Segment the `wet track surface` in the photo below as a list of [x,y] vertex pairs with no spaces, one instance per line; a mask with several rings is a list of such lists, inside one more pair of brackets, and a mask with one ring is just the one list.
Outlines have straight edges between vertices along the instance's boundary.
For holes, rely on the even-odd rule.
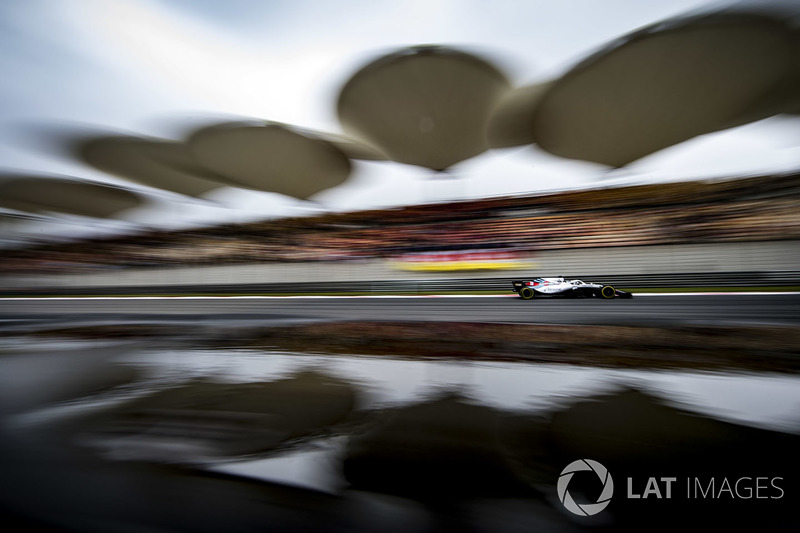
[[468,322],[585,324],[608,325],[743,324],[772,324],[789,325],[800,324],[800,294],[761,294],[639,295],[631,300],[573,300],[541,299],[533,301],[523,301],[513,296],[481,297],[396,297],[208,298],[131,298],[11,299],[0,301],[0,321],[57,320],[172,321],[225,320],[268,321],[300,319],[311,320],[461,321]]
[[[716,530],[793,530],[798,478],[794,461],[800,432],[796,325],[800,322],[799,294],[639,295],[631,300],[521,300],[515,297],[81,298],[0,300],[0,523],[11,528],[90,531],[170,530],[391,531],[641,531],[676,530],[690,523]],[[610,506],[594,518],[567,511],[559,489],[564,469],[583,457],[601,463],[617,485]],[[596,502],[605,486],[589,471],[577,473],[568,490],[582,505]],[[650,479],[674,479],[671,498],[639,498]]]

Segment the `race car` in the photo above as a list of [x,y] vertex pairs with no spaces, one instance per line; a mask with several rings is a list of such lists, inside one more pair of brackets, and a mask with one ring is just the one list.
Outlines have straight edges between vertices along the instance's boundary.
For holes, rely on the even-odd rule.
[[513,291],[518,293],[522,299],[529,300],[538,297],[585,298],[593,298],[612,299],[616,297],[623,298],[633,298],[630,292],[620,290],[608,285],[586,282],[576,279],[568,280],[562,277],[554,278],[539,278],[529,281],[517,280],[513,281]]

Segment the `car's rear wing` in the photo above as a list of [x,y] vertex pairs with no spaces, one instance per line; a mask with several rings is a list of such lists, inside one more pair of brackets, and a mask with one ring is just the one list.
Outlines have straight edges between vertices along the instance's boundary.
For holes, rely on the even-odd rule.
[[520,289],[524,286],[525,286],[525,282],[521,280],[515,280],[511,283],[513,283],[513,291],[518,293]]

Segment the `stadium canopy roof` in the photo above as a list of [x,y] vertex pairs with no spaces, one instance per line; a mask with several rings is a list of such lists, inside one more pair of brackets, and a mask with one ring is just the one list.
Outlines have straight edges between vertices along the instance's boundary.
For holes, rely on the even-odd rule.
[[389,161],[388,156],[380,149],[366,142],[362,139],[355,139],[346,135],[323,132],[314,132],[307,130],[299,130],[296,128],[291,128],[295,131],[310,137],[330,142],[343,152],[347,157],[351,159],[373,161]]
[[539,102],[553,83],[547,82],[515,88],[505,93],[493,110],[487,126],[487,138],[491,148],[502,148],[535,143],[531,125],[531,119]]
[[103,172],[134,182],[156,188],[196,197],[228,185],[225,179],[199,164],[192,156],[187,146],[179,142],[166,140],[113,135],[90,138],[77,142],[74,148],[75,155],[82,161]]
[[99,218],[113,218],[127,210],[143,206],[145,202],[144,197],[130,190],[72,178],[28,175],[1,175],[0,180],[0,207],[33,213],[53,212]]
[[191,133],[186,142],[194,159],[238,187],[278,193],[302,199],[307,199],[317,193],[341,184],[349,177],[352,167],[351,162],[346,153],[371,159],[382,159],[380,152],[365,145],[339,137],[309,132],[281,124],[260,121],[225,123],[204,127]]
[[421,46],[402,49],[379,58],[363,67],[350,78],[340,91],[337,104],[338,117],[344,131],[354,137],[363,139],[379,148],[395,161],[437,170],[444,170],[459,162],[479,154],[488,149],[485,131],[490,112],[498,100],[510,87],[510,83],[502,72],[488,61],[466,52],[447,47]]
[[700,135],[740,125],[781,113],[800,113],[800,34],[784,10],[753,5],[743,9],[730,9],[670,19],[617,39],[580,63],[555,82],[544,95],[530,93],[527,104],[535,108],[531,120],[532,139],[542,148],[556,155],[619,167],[662,149]]

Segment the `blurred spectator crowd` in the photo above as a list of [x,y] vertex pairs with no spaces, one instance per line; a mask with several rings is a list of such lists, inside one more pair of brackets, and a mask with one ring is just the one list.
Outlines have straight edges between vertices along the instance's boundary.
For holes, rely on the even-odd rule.
[[333,261],[390,258],[421,252],[469,249],[509,249],[524,253],[552,249],[794,239],[800,238],[800,173],[785,175],[633,186],[575,191],[541,195],[507,197],[265,221],[177,231],[153,231],[130,236],[45,245],[4,252],[0,273],[71,272],[95,269],[271,262]]

